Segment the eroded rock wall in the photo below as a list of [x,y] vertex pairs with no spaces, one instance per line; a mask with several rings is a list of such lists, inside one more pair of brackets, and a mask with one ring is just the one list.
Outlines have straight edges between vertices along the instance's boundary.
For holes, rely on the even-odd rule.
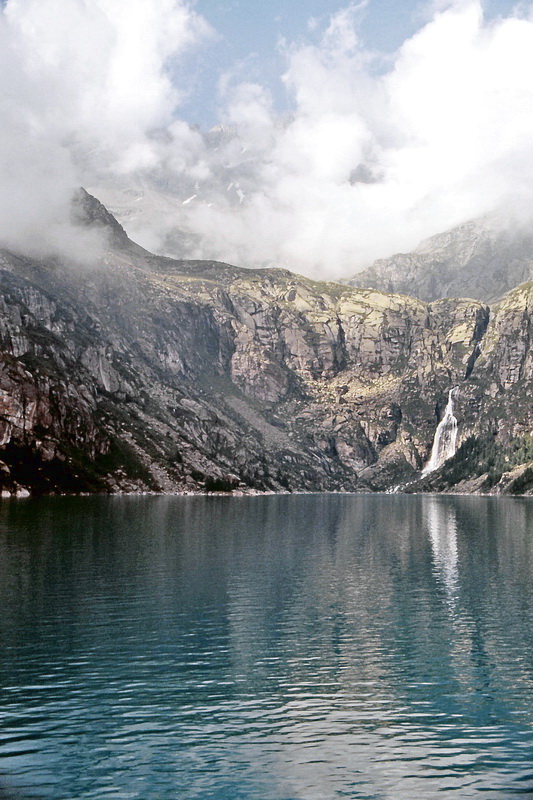
[[[92,268],[81,269],[58,263],[44,263],[3,252],[0,262],[0,477],[4,491],[232,490],[383,490],[416,477],[429,455],[434,433],[451,386],[459,386],[456,403],[460,444],[470,436],[489,435],[504,443],[531,432],[531,284],[515,290],[491,309],[477,300],[447,299],[428,304],[405,296],[312,281],[281,270],[245,270],[213,262],[183,262],[154,257],[129,242],[114,228],[105,257]],[[105,214],[94,213],[92,219],[107,225]]]

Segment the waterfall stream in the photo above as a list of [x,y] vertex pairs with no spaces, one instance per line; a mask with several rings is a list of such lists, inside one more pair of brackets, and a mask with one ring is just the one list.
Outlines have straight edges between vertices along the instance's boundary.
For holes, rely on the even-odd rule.
[[453,414],[453,398],[459,387],[455,387],[449,390],[448,400],[443,417],[436,430],[430,458],[422,473],[424,475],[429,473],[439,468],[445,461],[453,456],[456,450],[457,428],[457,420]]

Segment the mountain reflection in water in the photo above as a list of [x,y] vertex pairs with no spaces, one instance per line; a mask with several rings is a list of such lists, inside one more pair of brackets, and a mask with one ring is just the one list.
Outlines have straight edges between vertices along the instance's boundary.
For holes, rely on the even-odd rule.
[[0,781],[7,798],[54,800],[73,798],[260,800],[333,800],[339,798],[506,798],[533,790],[531,751],[533,744],[533,503],[523,499],[321,495],[241,498],[218,497],[54,498],[0,505],[0,606],[2,722],[0,733]]

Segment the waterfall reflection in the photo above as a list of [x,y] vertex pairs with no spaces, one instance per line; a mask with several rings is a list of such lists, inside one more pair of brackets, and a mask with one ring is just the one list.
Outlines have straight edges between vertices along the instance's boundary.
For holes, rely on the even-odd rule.
[[455,608],[459,584],[457,534],[457,521],[455,507],[440,498],[430,497],[427,502],[426,517],[432,551],[434,570],[445,590],[448,602],[451,608]]
[[263,497],[193,497],[49,498],[0,505],[0,688],[6,697],[0,737],[0,800],[4,775],[20,792],[4,799],[75,797],[198,798],[265,800],[355,797],[438,800],[445,796],[506,798],[533,789],[531,770],[533,665],[532,613],[533,507],[529,499],[387,495],[267,496]]

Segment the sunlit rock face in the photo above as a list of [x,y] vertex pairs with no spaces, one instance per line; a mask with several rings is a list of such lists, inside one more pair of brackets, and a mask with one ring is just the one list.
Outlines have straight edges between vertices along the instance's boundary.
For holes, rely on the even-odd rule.
[[387,292],[400,292],[429,301],[447,297],[468,297],[492,303],[521,283],[533,280],[533,235],[531,225],[506,218],[501,214],[494,214],[480,219],[471,221],[424,241],[415,251],[378,260],[369,268],[355,275],[347,284],[358,287],[371,287]]
[[[384,490],[416,480],[425,464],[452,385],[459,387],[453,403],[458,425],[457,443],[488,440],[504,455],[531,433],[531,284],[520,287],[492,308],[476,300],[445,299],[429,304],[418,299],[330,283],[317,283],[283,270],[247,270],[209,261],[179,261],[156,257],[129,241],[119,225],[94,198],[83,194],[78,198],[77,217],[106,235],[106,253],[89,268],[28,258],[5,251],[0,255],[0,482],[4,492],[41,491],[263,491]],[[477,480],[481,464],[469,466]],[[437,490],[446,490],[452,484],[446,480]],[[431,489],[442,473],[436,470]]]

